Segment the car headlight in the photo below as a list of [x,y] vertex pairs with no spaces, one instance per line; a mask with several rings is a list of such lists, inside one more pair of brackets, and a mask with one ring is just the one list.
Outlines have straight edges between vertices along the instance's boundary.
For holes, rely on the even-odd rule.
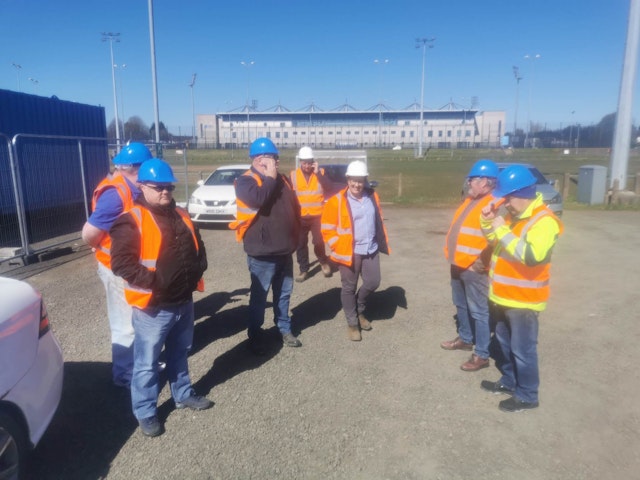
[[562,197],[560,193],[557,193],[549,202],[549,204],[558,204],[562,203]]
[[189,203],[200,205],[204,205],[203,201],[199,198],[195,196],[191,196],[189,200]]

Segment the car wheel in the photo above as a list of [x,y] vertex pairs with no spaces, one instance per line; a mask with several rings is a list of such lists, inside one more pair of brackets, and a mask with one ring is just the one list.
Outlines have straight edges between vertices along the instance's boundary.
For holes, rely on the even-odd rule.
[[25,433],[23,429],[12,417],[5,413],[0,412],[0,480],[16,480],[21,478],[21,473],[23,469],[25,457],[27,453],[27,442]]

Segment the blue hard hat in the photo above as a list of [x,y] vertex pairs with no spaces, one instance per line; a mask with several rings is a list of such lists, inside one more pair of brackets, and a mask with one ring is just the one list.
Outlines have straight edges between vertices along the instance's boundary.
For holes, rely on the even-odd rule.
[[174,183],[178,180],[174,177],[173,172],[169,164],[162,160],[156,158],[152,158],[144,162],[140,167],[138,173],[138,182],[169,183]]
[[262,137],[257,139],[251,144],[249,154],[250,157],[253,158],[260,155],[270,154],[277,155],[279,154],[278,150],[275,145],[270,139],[265,137]]
[[503,197],[509,195],[517,196],[521,190],[523,194],[523,198],[534,198],[530,196],[532,191],[535,197],[535,189],[536,179],[527,167],[517,164],[506,167],[503,171],[498,174],[497,178],[496,187],[493,192],[493,196],[498,197]]
[[133,142],[123,147],[119,154],[114,157],[113,162],[116,165],[139,165],[152,158],[152,154],[144,144],[136,142]]
[[468,177],[483,177],[496,178],[499,172],[499,168],[495,162],[489,159],[480,159],[473,165],[469,172]]

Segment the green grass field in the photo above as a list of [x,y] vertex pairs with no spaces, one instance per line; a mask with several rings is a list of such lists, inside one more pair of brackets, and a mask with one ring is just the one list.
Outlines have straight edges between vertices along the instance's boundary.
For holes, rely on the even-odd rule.
[[[463,180],[472,164],[480,158],[489,158],[499,162],[517,162],[533,164],[551,180],[557,180],[556,188],[562,192],[565,173],[577,175],[582,165],[599,165],[609,167],[610,155],[606,149],[581,149],[566,156],[561,149],[494,150],[432,149],[425,152],[422,159],[414,159],[413,150],[367,150],[370,178],[379,182],[378,192],[382,201],[401,205],[431,207],[456,205],[460,200],[460,193]],[[188,150],[187,155],[192,191],[198,177],[207,175],[220,165],[234,163],[249,163],[247,150]],[[640,152],[632,150],[628,170],[629,178],[626,189],[634,190],[636,172],[640,172]],[[281,172],[287,173],[294,168],[296,149],[281,151]],[[565,201],[565,208],[586,208],[576,202],[577,184],[570,182],[569,193]],[[593,208],[607,208],[604,206],[594,206]],[[168,150],[165,156],[172,155]]]

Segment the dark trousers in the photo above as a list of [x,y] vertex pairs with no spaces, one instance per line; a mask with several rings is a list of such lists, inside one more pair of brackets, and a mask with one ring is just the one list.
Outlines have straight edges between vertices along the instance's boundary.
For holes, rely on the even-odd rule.
[[296,259],[301,272],[307,272],[309,269],[309,257],[308,238],[310,232],[311,234],[314,252],[319,262],[323,264],[327,262],[327,256],[325,252],[325,245],[321,233],[321,216],[306,216],[301,218],[301,226],[298,247],[296,254]]
[[[349,326],[358,326],[358,315],[364,312],[368,296],[377,289],[380,284],[381,276],[379,252],[368,255],[362,255],[354,254],[353,258],[353,262],[350,267],[339,264],[342,285],[341,296],[342,307]],[[360,275],[362,278],[362,285],[356,294],[357,282]]]

